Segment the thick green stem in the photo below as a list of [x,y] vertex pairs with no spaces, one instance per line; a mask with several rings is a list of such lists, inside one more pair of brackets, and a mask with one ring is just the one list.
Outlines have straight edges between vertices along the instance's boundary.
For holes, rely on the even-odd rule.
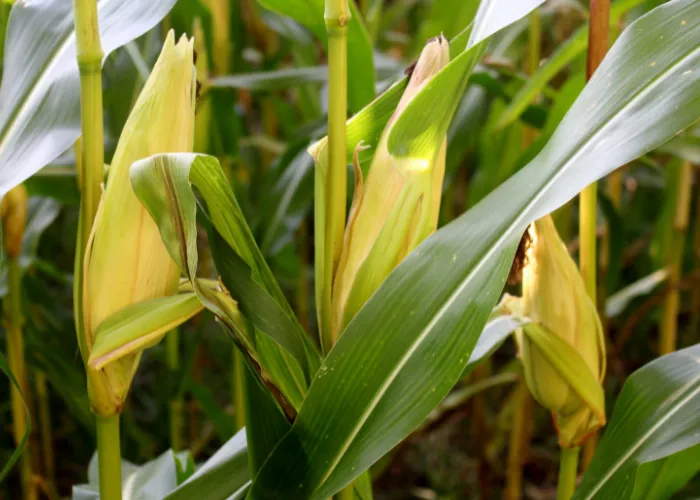
[[[325,285],[321,303],[316,306],[321,308],[321,338],[323,351],[328,353],[336,341],[340,332],[333,331],[331,326],[332,286],[336,266],[341,254],[345,227],[347,196],[347,162],[346,158],[347,144],[346,131],[347,109],[347,26],[351,16],[348,0],[326,0],[324,17],[328,36],[328,55],[329,77],[328,102],[328,153],[329,157],[325,196],[326,203],[323,264],[325,269]],[[339,493],[338,498],[343,499],[354,498],[354,491],[352,483]]]
[[236,432],[245,426],[245,418],[246,410],[245,405],[244,380],[245,362],[241,353],[237,348],[234,348],[233,357],[233,367],[232,371],[233,379],[233,397],[235,416],[234,422]]
[[572,497],[576,487],[576,482],[578,470],[579,452],[579,448],[561,448],[559,476],[557,494],[557,500],[568,500]]
[[667,255],[668,283],[670,290],[665,299],[662,317],[660,335],[660,354],[667,354],[675,350],[677,342],[678,318],[680,303],[680,291],[677,286],[681,278],[683,254],[689,222],[692,180],[692,165],[688,161],[668,167],[674,169],[676,193],[674,193],[675,207],[672,233],[670,237],[670,243]]
[[[24,345],[22,329],[24,322],[21,304],[21,287],[22,273],[19,263],[19,257],[7,257],[7,274],[8,292],[4,302],[4,320],[6,331],[7,355],[9,367],[18,382],[19,390],[14,385],[11,389],[12,426],[15,444],[19,446],[27,431],[30,424],[27,419],[24,396],[28,400],[30,395],[27,370],[24,353]],[[25,449],[20,462],[20,470],[23,498],[29,500],[38,499],[38,494],[32,479],[32,455]]]
[[102,89],[102,72],[101,68],[103,53],[100,41],[97,16],[97,0],[74,0],[75,23],[77,46],[77,57],[80,73],[81,97],[82,150],[83,170],[81,177],[81,219],[82,245],[85,245],[89,236],[100,199],[104,168],[103,108]]
[[98,461],[100,496],[100,500],[121,500],[121,464],[120,441],[119,414],[108,417],[104,417],[96,415],[97,433]]
[[337,339],[338,332],[331,331],[332,283],[335,268],[341,254],[345,224],[347,195],[346,127],[347,111],[347,25],[350,18],[350,12],[347,0],[326,0],[325,19],[328,36],[329,81],[328,102],[328,149],[329,159],[325,190],[326,211],[325,216],[323,265],[325,270],[325,284],[321,304],[316,305],[321,308],[321,337],[324,352],[328,352]]
[[[170,410],[170,446],[175,451],[180,451],[185,448],[184,435],[184,405],[181,393],[176,387],[176,392],[173,394],[169,404]],[[175,328],[166,335],[166,357],[167,365],[173,380],[176,380],[179,372],[180,366],[179,330]]]

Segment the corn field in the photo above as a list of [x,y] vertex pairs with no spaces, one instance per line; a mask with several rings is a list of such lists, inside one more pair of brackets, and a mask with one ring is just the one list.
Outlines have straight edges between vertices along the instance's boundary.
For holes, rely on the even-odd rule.
[[0,226],[2,231],[0,361],[0,500],[254,500],[551,499],[656,500],[700,497],[700,0],[0,0]]

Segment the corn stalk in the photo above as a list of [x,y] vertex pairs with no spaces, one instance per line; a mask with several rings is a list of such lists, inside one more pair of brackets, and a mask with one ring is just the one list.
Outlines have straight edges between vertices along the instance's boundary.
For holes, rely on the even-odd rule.
[[666,265],[668,272],[668,282],[669,292],[665,298],[661,322],[659,349],[661,355],[675,351],[677,342],[678,326],[678,317],[680,306],[680,291],[678,286],[682,273],[683,250],[685,246],[687,230],[688,230],[692,189],[692,166],[690,162],[685,161],[678,165],[672,165],[668,167],[674,169],[675,185],[676,190],[673,194],[675,201],[675,209],[672,221],[673,226],[668,249],[666,256],[667,260]]
[[[99,204],[104,166],[102,71],[101,67],[103,55],[99,32],[96,0],[74,0],[74,13],[77,48],[77,57],[80,74],[80,89],[82,140],[82,158],[78,163],[83,166],[79,174],[81,191],[80,225],[76,255],[75,289],[74,296],[76,311],[76,323],[79,339],[84,337],[82,315],[83,263],[86,248]],[[121,500],[121,467],[119,425],[119,414],[113,416],[96,418],[99,470],[100,496],[102,500]]]
[[[597,302],[597,183],[595,182],[584,188],[580,195],[580,205],[579,226],[580,244],[579,265],[588,293],[595,305]],[[610,0],[591,0],[590,5],[589,38],[587,60],[587,80],[591,78],[607,52],[609,43],[609,22]],[[593,436],[586,443],[584,453],[583,467],[584,470],[594,455],[597,437]],[[576,462],[569,456],[566,465],[574,470],[569,472],[576,475]]]

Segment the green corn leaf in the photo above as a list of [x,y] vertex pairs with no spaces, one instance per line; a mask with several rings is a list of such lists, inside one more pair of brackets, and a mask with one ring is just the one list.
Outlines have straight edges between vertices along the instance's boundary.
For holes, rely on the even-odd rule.
[[700,81],[696,74],[700,59],[700,3],[693,0],[672,0],[636,21],[622,34],[541,153],[530,163],[464,215],[431,236],[400,264],[351,322],[318,371],[295,422],[254,480],[250,499],[276,498],[291,494],[323,500],[338,491],[415,429],[452,387],[462,373],[479,336],[503,288],[518,243],[528,224],[561,206],[591,182],[663,143],[700,118]]
[[[662,357],[646,365],[630,376],[618,398],[611,418],[598,449],[575,494],[573,499],[620,500],[648,497],[635,495],[636,484],[652,487],[644,473],[652,472],[657,461],[685,452],[696,455],[700,440],[700,344]],[[697,460],[675,460],[674,475],[687,477],[699,469]],[[682,486],[685,481],[675,479],[669,475],[656,487],[666,492],[659,498],[668,498],[675,488]]]
[[115,361],[125,356],[153,346],[160,342],[167,333],[195,315],[204,308],[195,292],[171,296],[162,297],[130,305],[104,320],[97,328],[94,344],[89,357],[88,364],[92,370],[101,370],[107,364]]
[[[295,408],[300,407],[308,384],[320,363],[320,356],[308,336],[300,326],[258,248],[227,180],[217,160],[209,155],[183,154],[157,155],[135,163],[131,170],[132,183],[135,192],[156,222],[168,251],[189,279],[200,299],[244,344],[249,353],[264,357],[263,368],[271,371],[274,381]],[[193,190],[194,185],[205,201],[207,213],[213,227],[211,234],[212,247],[223,282],[228,290],[218,291],[204,286],[195,278],[197,269],[196,226],[197,207]]]
[[[76,57],[76,46],[73,19],[73,5],[71,1],[38,0],[31,2],[15,2],[11,11],[6,37],[5,56],[0,94],[0,174],[0,196],[32,175],[72,145],[80,134],[79,75]],[[105,55],[149,30],[164,18],[176,0],[153,0],[145,2],[141,0],[99,0],[98,11],[101,41]]]
[[[357,111],[370,102],[375,97],[373,62],[373,51],[369,36],[353,0],[350,0],[351,18],[348,24],[347,37],[348,73],[350,77],[348,84],[348,104],[351,111]],[[306,27],[320,40],[327,45],[327,36],[324,15],[324,0],[257,0],[264,7],[275,12],[294,19]]]
[[696,445],[671,456],[642,464],[637,472],[632,500],[665,500],[672,497],[677,492],[693,477],[700,471],[700,445]]
[[[518,119],[537,94],[541,93],[552,79],[578,57],[586,51],[588,44],[588,23],[578,29],[567,41],[561,44],[545,63],[541,65],[514,97],[507,108],[503,111],[497,127],[503,128]],[[642,4],[644,0],[618,0],[612,4],[610,12],[610,25],[615,26],[621,22],[622,18],[629,10]]]

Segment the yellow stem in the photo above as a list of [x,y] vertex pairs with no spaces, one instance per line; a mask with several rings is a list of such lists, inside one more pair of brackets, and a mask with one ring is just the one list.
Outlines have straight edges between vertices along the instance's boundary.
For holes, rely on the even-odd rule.
[[686,161],[677,166],[668,168],[677,168],[676,191],[674,198],[676,202],[673,223],[673,230],[666,263],[668,271],[668,285],[671,289],[665,299],[663,310],[660,335],[660,354],[666,354],[672,352],[676,349],[677,340],[678,318],[680,303],[680,291],[678,287],[682,272],[682,260],[686,234],[689,224],[692,178],[692,165]]

